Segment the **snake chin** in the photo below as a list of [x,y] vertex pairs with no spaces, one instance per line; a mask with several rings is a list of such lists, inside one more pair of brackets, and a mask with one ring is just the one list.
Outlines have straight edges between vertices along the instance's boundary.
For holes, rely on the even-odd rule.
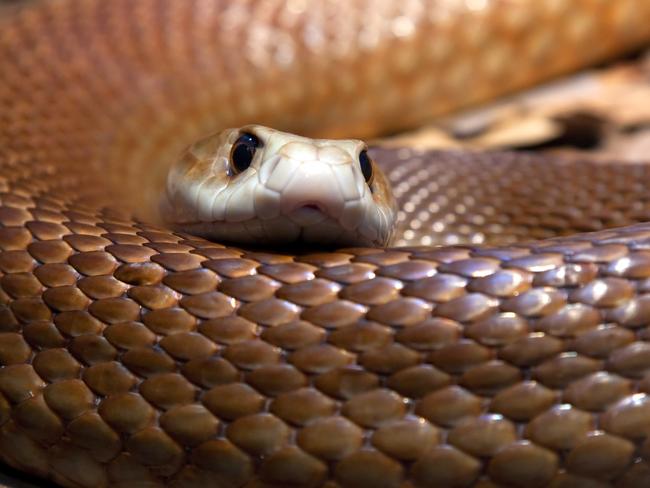
[[369,237],[363,234],[360,229],[346,230],[334,219],[317,210],[308,208],[302,208],[297,215],[284,216],[266,221],[233,222],[189,222],[173,225],[174,230],[202,237],[213,241],[240,244],[251,246],[279,247],[307,245],[311,248],[321,248],[326,249],[338,246],[370,246],[374,247],[389,245],[393,234],[389,233]]

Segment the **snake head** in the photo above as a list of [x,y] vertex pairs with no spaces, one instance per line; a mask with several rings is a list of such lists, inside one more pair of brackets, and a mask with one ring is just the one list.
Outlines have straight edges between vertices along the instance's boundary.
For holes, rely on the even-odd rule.
[[339,140],[311,139],[256,125],[251,125],[236,129],[229,129],[203,139],[190,146],[170,170],[161,207],[162,218],[175,228],[210,239],[244,243],[279,243],[302,242],[326,245],[387,245],[392,237],[395,225],[396,205],[386,177],[369,155],[365,143],[357,140]]

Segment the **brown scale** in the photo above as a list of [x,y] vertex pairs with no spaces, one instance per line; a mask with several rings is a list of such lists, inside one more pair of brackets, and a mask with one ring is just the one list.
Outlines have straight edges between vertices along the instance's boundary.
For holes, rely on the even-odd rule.
[[[418,152],[410,149],[373,151],[394,186],[401,209],[396,249],[309,250],[301,253],[231,247],[172,232],[129,216],[133,197],[141,208],[177,150],[208,130],[253,121],[317,135],[365,136],[409,127],[437,114],[504,93],[622,52],[648,40],[648,4],[634,0],[565,2],[445,1],[410,2],[366,1],[261,2],[60,0],[0,11],[0,376],[0,458],[17,469],[70,487],[191,486],[463,487],[468,486],[646,486],[650,484],[650,330],[650,224],[606,230],[650,219],[648,166],[565,161],[519,153]],[[265,93],[251,105],[250,93]]]
[[[646,225],[531,243],[494,247],[351,249],[293,256],[235,249],[125,220],[111,219],[100,227],[87,223],[88,216],[49,209],[47,220],[29,220],[41,205],[19,207],[15,204],[1,207],[3,320],[0,338],[1,445],[6,462],[71,486],[97,486],[123,483],[244,484],[252,480],[317,485],[329,477],[342,485],[398,484],[406,480],[424,486],[485,481],[516,485],[585,482],[591,480],[644,483],[647,475],[643,445],[650,406],[646,374],[650,349],[645,341],[650,306],[645,294],[650,262],[645,245],[650,233]],[[461,242],[483,233],[489,241],[553,231],[571,232],[589,225],[608,227],[602,217],[615,199],[618,220],[632,222],[649,210],[643,183],[650,179],[646,166],[620,166],[586,162],[581,165],[526,155],[427,153],[382,150],[375,153],[390,176],[408,164],[410,173],[427,172],[422,184],[404,192],[402,205],[423,186],[460,175],[474,191],[474,209],[456,214]],[[536,196],[536,183],[514,194],[502,191],[512,183],[490,172],[523,182],[541,165],[560,199],[563,181],[590,181],[592,206],[561,217],[550,230],[539,219],[512,224]],[[478,216],[484,197],[476,180],[490,181],[504,200],[491,203],[505,233],[494,236],[464,215]],[[635,204],[625,208],[614,195],[622,195]],[[590,192],[585,184],[569,197]],[[77,223],[90,232],[72,233]],[[441,220],[432,211],[425,220]]]

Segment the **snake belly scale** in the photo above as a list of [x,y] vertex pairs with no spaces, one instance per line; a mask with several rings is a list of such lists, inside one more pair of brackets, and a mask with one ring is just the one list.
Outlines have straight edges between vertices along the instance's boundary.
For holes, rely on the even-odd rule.
[[3,7],[0,26],[0,458],[15,468],[67,487],[314,486],[343,487],[646,486],[650,483],[650,328],[650,224],[650,210],[647,166],[568,161],[519,153],[418,152],[410,149],[370,151],[393,185],[398,204],[397,248],[355,247],[326,252],[247,249],[211,242],[130,215],[156,207],[167,169],[183,147],[216,130],[256,123],[318,137],[363,137],[413,126],[429,117],[511,91],[642,45],[650,36],[650,4],[637,0],[523,1],[492,0],[384,1],[282,1],[60,0]]

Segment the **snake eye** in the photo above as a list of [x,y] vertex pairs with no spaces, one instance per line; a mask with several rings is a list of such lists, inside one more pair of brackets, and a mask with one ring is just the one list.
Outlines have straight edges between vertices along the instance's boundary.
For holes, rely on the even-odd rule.
[[370,184],[372,180],[373,174],[373,168],[371,159],[368,155],[367,150],[364,149],[360,152],[359,157],[359,162],[361,171],[367,183]]
[[233,145],[230,155],[230,159],[233,170],[237,174],[246,170],[251,164],[256,150],[260,145],[259,139],[254,135],[250,133],[243,133],[238,138]]

